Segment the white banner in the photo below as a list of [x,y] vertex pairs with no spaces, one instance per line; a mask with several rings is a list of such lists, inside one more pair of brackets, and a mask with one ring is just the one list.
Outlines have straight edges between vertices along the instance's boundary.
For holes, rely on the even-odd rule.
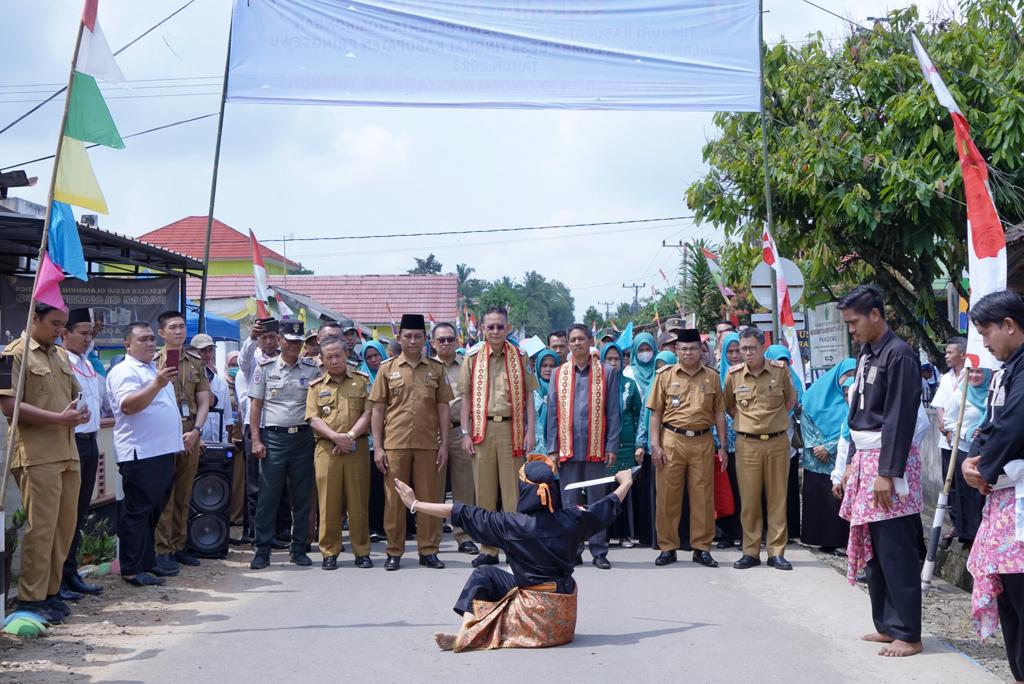
[[625,110],[759,111],[759,0],[392,0],[375,2],[348,0],[234,0],[228,97],[231,102],[486,108],[535,108]]

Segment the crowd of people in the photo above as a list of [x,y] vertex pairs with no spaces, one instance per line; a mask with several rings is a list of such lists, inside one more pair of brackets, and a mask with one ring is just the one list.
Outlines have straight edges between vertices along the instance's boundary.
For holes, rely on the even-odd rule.
[[[876,631],[863,638],[882,643],[882,655],[908,656],[921,651],[921,443],[929,425],[923,400],[935,407],[944,442],[943,459],[957,458],[953,536],[974,547],[975,620],[989,634],[1000,619],[1015,676],[1024,673],[1021,622],[1024,612],[1024,547],[1020,544],[1009,485],[1022,481],[1020,429],[1011,416],[1024,383],[1014,372],[1024,334],[1024,302],[1011,292],[990,294],[969,315],[1004,368],[964,368],[966,341],[955,337],[947,346],[948,371],[931,390],[917,353],[889,329],[880,290],[862,285],[838,303],[860,356],[843,360],[805,387],[785,346],[767,344],[763,331],[722,321],[706,333],[681,326],[635,334],[627,344],[580,323],[549,334],[546,347],[530,357],[512,337],[506,310],[496,307],[483,312],[480,342],[463,346],[454,324],[442,322],[427,330],[423,315],[404,314],[394,342],[362,341],[356,328],[328,320],[307,332],[302,321],[261,319],[218,371],[214,341],[202,333],[187,341],[184,315],[172,310],[159,316],[156,331],[143,321],[127,326],[124,358],[104,375],[90,351],[94,327],[87,309],[66,312],[38,303],[30,335],[7,345],[15,380],[26,357],[28,366],[12,469],[29,516],[19,583],[20,604],[57,623],[71,611],[66,602],[102,590],[77,575],[75,548],[96,476],[97,430],[111,424],[124,496],[117,515],[121,578],[135,586],[158,585],[201,561],[189,549],[186,527],[193,480],[204,444],[236,444],[234,522],[243,526],[239,543],[253,544],[252,570],[268,567],[274,549],[287,550],[289,562],[308,567],[315,542],[325,571],[340,567],[346,529],[355,568],[372,568],[371,543],[385,541],[384,570],[399,571],[408,540],[415,539],[419,565],[441,570],[441,536],[451,531],[458,552],[472,555],[475,571],[455,610],[464,616],[474,599],[497,601],[513,586],[576,594],[566,579],[587,553],[597,569],[612,569],[611,548],[650,547],[657,567],[677,563],[679,551],[692,552],[692,563],[715,569],[713,550],[741,546],[738,571],[760,566],[765,545],[768,567],[790,572],[785,548],[795,540],[847,558],[849,581],[867,581]],[[539,564],[560,576],[494,575],[503,549],[515,571],[528,553],[493,531],[523,524],[485,515],[520,511],[528,487],[535,487],[528,513],[539,517],[594,506],[618,492],[597,518],[563,520],[568,566]],[[14,388],[0,389],[2,409],[10,417]],[[572,487],[610,474],[618,483]],[[962,382],[970,383],[961,417]],[[450,634],[441,647],[461,643]]]

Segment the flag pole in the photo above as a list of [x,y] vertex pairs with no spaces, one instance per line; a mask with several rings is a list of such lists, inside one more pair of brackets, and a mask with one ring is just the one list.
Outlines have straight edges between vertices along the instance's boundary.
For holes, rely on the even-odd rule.
[[47,250],[48,240],[48,232],[51,220],[57,174],[61,158],[62,145],[68,117],[74,77],[85,25],[84,16],[80,21],[69,72],[67,89],[47,198],[46,212],[40,239],[36,270],[28,303],[28,311],[24,333],[26,342],[22,352],[22,360],[15,386],[14,402],[7,435],[6,453],[0,471],[0,593],[0,616],[6,616],[7,595],[3,588],[6,584],[5,571],[6,509],[6,487],[17,436],[17,429],[23,397],[28,365],[27,352],[34,314],[36,288],[39,281],[40,267]]
[[229,76],[233,22],[233,9],[232,16],[229,22],[229,31],[226,54],[216,138],[206,230],[205,239],[202,276],[197,329],[200,333],[205,332],[206,298],[209,273],[209,259],[218,177],[227,89]]
[[[774,236],[772,205],[772,196],[769,175],[770,170],[768,158],[769,152],[767,128],[768,124],[765,105],[764,72],[764,60],[766,47],[764,43],[763,30],[763,0],[759,1],[759,56],[760,78],[760,118],[761,122],[764,186],[764,193],[766,209],[766,224],[769,233]],[[770,274],[772,309],[772,338],[773,343],[778,343],[780,326],[779,322],[781,313],[779,307],[776,273],[772,268]]]

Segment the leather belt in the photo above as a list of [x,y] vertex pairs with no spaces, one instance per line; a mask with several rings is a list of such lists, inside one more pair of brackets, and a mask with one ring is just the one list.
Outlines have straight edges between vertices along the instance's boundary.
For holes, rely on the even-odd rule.
[[786,434],[786,431],[785,431],[771,433],[761,434],[746,433],[738,432],[735,434],[751,439],[755,439],[765,441],[778,436]]
[[487,419],[488,421],[499,422],[511,421],[513,419],[507,416],[488,416]]
[[672,425],[663,423],[662,427],[674,433],[688,437],[696,437],[704,434],[710,432],[711,428],[709,427],[702,429],[686,429],[673,426]]
[[524,587],[525,590],[530,591],[534,591],[551,593],[556,592],[557,588],[557,584],[554,582],[549,582],[526,587]]
[[308,424],[289,427],[279,426],[266,426],[262,429],[269,431],[267,432],[294,434],[311,429]]

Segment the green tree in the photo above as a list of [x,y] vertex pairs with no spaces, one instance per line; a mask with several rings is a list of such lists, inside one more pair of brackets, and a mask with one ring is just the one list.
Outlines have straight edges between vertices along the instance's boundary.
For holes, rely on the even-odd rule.
[[598,311],[595,306],[591,305],[586,311],[583,318],[583,323],[588,326],[593,327],[596,322],[596,328],[600,328],[604,326],[604,320],[602,316]]
[[[1024,215],[1018,187],[1024,185],[1024,46],[1019,35],[1022,5],[1019,0],[976,0],[962,3],[961,12],[926,24],[919,21],[916,6],[890,13],[889,21],[850,35],[842,45],[833,46],[819,33],[800,46],[779,44],[764,54],[765,102],[776,242],[783,254],[797,262],[805,274],[808,304],[834,298],[854,284],[871,280],[882,286],[895,319],[934,355],[939,352],[933,341],[953,335],[942,301],[937,300],[932,284],[965,268],[966,222],[963,185],[949,116],[922,77],[909,40],[910,30],[916,31],[972,125],[974,140],[992,167],[993,192],[1003,220],[1018,224]],[[765,214],[760,117],[752,113],[719,113],[713,118],[722,135],[705,146],[703,155],[710,171],[687,189],[687,202],[699,222],[709,221],[723,227],[727,236],[726,267],[734,282],[746,282],[756,261]]]
[[439,274],[442,270],[442,265],[431,252],[426,259],[415,258],[416,266],[408,271],[409,274]]
[[703,248],[710,248],[706,240],[695,240],[688,244],[689,258],[680,270],[686,285],[683,291],[683,301],[687,313],[695,314],[697,327],[703,331],[710,331],[717,320],[721,318],[725,302],[710,270],[707,259],[703,252]]

